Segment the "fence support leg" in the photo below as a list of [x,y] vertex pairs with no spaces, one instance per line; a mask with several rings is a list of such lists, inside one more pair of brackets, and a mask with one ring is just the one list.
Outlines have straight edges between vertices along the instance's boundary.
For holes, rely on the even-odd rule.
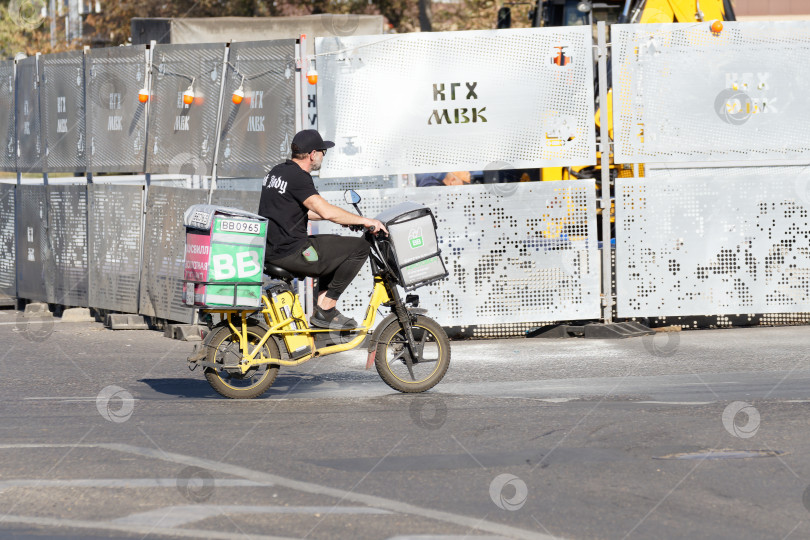
[[223,101],[224,97],[225,82],[228,71],[230,43],[225,46],[223,57],[220,86],[219,101],[215,131],[215,142],[213,160],[207,202],[211,204],[213,192],[216,188],[218,173],[218,162],[221,134],[222,115],[224,107]]
[[[18,226],[18,221],[20,218],[21,211],[20,196],[21,174],[18,170],[17,175],[17,186],[14,190],[14,224],[15,266],[15,274],[18,272],[18,261],[20,257],[19,249],[20,241]],[[24,308],[24,304],[23,300],[19,298],[18,280],[18,276],[15,275],[14,284],[14,293],[16,300],[16,309],[22,311]]]
[[610,164],[610,155],[611,147],[609,137],[608,110],[608,90],[606,26],[604,21],[598,21],[597,26],[597,43],[600,116],[600,149],[601,157],[600,162],[601,174],[600,183],[601,187],[602,253],[602,318],[604,323],[611,323],[614,300],[612,290],[611,228]]
[[144,260],[146,231],[146,219],[148,196],[148,192],[151,181],[151,174],[144,174],[144,188],[142,192],[141,217],[141,227],[139,257],[139,267],[140,269],[138,281],[137,298],[137,306],[136,313],[142,313],[141,306],[141,299],[145,296],[144,271],[146,265]]
[[[296,63],[298,78],[298,86],[296,94],[297,110],[299,113],[296,123],[296,132],[305,129],[308,125],[308,97],[307,86],[308,82],[306,75],[309,61],[307,55],[308,51],[307,38],[306,33],[299,36],[298,58]],[[298,282],[298,293],[301,300],[307,316],[311,316],[314,310],[313,279],[308,277]],[[311,222],[308,227],[308,234],[312,233]]]

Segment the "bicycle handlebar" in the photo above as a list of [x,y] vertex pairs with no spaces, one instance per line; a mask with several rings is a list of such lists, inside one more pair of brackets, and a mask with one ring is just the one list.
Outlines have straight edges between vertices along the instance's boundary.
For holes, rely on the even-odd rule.
[[372,227],[368,227],[363,225],[349,225],[348,228],[352,231],[356,232],[363,231],[374,236],[378,238],[382,238],[386,236],[386,232],[381,229],[379,229],[375,232],[372,231]]

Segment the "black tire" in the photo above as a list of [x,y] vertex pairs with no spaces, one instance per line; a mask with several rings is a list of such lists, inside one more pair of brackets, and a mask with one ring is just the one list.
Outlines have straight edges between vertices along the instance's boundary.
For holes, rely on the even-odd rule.
[[[235,370],[205,368],[205,377],[213,389],[222,396],[233,399],[249,399],[259,397],[271,387],[277,375],[279,368],[279,364],[262,364],[244,374]],[[229,365],[235,365],[241,360],[242,355],[238,336],[234,334],[229,326],[223,326],[214,330],[215,334],[208,343],[207,362]],[[248,334],[250,343],[256,345],[266,333],[266,329],[256,324],[248,325]],[[280,358],[278,346],[275,340],[271,337],[265,344],[263,350],[264,355],[273,358]]]
[[375,366],[383,381],[395,390],[406,393],[424,392],[440,382],[448,369],[450,361],[450,341],[442,327],[429,317],[417,315],[411,329],[417,346],[424,361],[413,363],[413,378],[408,370],[405,356],[410,356],[407,350],[405,336],[397,320],[393,321],[381,332],[375,358]]

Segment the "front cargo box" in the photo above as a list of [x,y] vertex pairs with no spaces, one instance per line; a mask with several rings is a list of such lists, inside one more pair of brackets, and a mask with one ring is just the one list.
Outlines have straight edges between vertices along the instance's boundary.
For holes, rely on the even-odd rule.
[[417,203],[407,202],[389,208],[375,218],[385,224],[390,236],[382,241],[389,264],[397,271],[400,284],[407,291],[445,278],[448,274],[441,256],[436,231],[436,221],[429,207]]

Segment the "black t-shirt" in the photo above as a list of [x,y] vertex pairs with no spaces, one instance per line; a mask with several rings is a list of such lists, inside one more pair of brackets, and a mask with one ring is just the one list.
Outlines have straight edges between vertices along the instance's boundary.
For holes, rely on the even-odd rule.
[[286,256],[302,245],[307,239],[308,210],[302,202],[311,196],[318,194],[311,176],[292,160],[287,161],[272,168],[264,178],[258,214],[268,219],[267,240],[265,259],[270,260]]

